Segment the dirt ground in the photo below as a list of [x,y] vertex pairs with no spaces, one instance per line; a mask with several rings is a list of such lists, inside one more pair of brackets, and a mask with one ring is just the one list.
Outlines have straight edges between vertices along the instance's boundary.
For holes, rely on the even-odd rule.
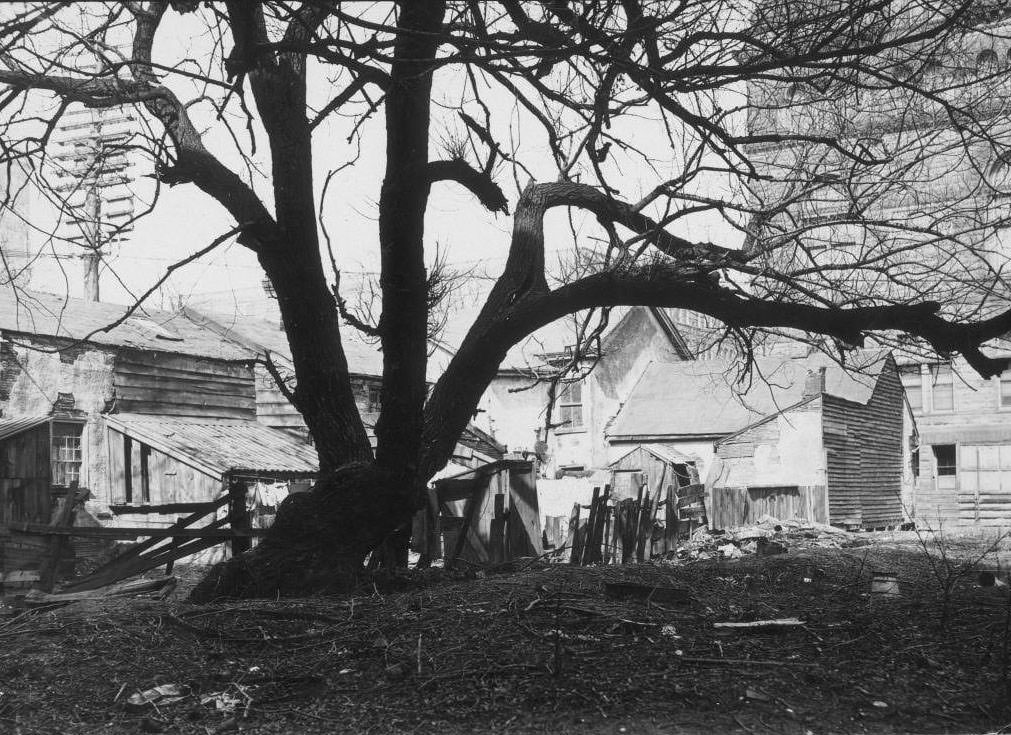
[[[766,557],[587,568],[534,564],[527,569],[466,579],[436,570],[364,588],[351,597],[188,605],[182,601],[185,583],[168,600],[134,599],[90,601],[0,618],[0,732],[21,733],[333,733],[748,733],[1000,733],[1011,721],[1008,680],[1009,596],[1007,588],[979,587],[974,573],[960,578],[950,598],[947,624],[938,575],[917,543],[884,535],[869,545],[802,550]],[[601,589],[607,581],[634,581],[686,588],[691,598],[684,604],[610,600]],[[719,633],[713,623],[797,617],[805,624],[777,633]],[[873,571],[896,570],[902,597],[886,600],[868,594]],[[155,702],[137,704],[142,691],[171,684]],[[971,556],[974,546],[967,544],[948,552]]]

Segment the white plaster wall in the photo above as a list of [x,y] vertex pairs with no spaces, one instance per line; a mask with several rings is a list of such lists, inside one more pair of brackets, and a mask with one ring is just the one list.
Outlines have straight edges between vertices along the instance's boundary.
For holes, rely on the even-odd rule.
[[489,432],[501,443],[506,445],[510,451],[534,451],[538,428],[543,428],[547,389],[546,384],[539,384],[527,390],[516,390],[530,385],[531,379],[518,376],[498,376],[492,381],[479,404],[480,411],[474,421],[477,426]]
[[109,501],[109,489],[106,484],[108,459],[105,426],[99,415],[113,396],[113,354],[90,348],[81,351],[72,362],[63,362],[57,354],[43,352],[22,347],[14,347],[18,363],[22,369],[12,385],[9,398],[3,405],[3,414],[5,418],[50,415],[59,393],[72,393],[75,400],[75,408],[88,414],[83,439],[83,459],[81,485],[91,490],[93,501],[88,510],[107,505]]
[[814,486],[826,484],[826,467],[821,435],[821,414],[815,410],[784,413],[775,419],[775,427],[757,427],[753,430],[756,440],[753,458],[733,458],[725,461],[726,477],[721,479],[721,484],[729,486],[784,485]]

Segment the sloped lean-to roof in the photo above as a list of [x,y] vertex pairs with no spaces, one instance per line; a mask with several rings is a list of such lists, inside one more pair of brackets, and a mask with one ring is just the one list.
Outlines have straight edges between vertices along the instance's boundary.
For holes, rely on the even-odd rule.
[[309,445],[281,430],[271,428],[252,420],[238,420],[169,418],[136,414],[111,414],[106,416],[108,426],[159,451],[216,477],[232,472],[301,476],[310,476],[319,472],[316,451]]
[[50,416],[31,416],[27,417],[20,417],[8,419],[0,419],[0,441],[4,440],[10,437],[49,422],[53,418]]
[[[230,361],[250,361],[256,358],[252,351],[231,341],[223,339],[218,333],[194,322],[182,314],[141,307],[124,319],[128,306],[97,302],[51,294],[2,288],[0,292],[0,330],[6,333],[84,340],[94,344],[188,355]],[[122,319],[123,323],[105,331],[112,324]]]
[[651,364],[635,386],[607,432],[608,439],[622,441],[666,437],[689,438],[718,438],[734,432],[762,418],[800,402],[805,396],[808,374],[825,367],[825,394],[862,404],[869,401],[888,354],[887,350],[869,350],[847,355],[847,369],[827,355],[819,353],[805,358],[761,357],[756,359],[750,380],[743,385],[734,383],[739,364],[726,360],[707,360],[688,362]]

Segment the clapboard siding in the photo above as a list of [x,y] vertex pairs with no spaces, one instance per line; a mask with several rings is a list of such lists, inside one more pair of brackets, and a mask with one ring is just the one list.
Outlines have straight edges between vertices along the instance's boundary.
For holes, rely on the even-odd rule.
[[[50,488],[50,428],[48,422],[21,433],[8,437],[0,443],[0,529],[12,522],[49,523],[52,507],[52,494]],[[25,540],[21,538],[0,537],[0,573],[25,568],[38,561],[40,548],[47,546],[46,542],[35,539]]]
[[114,384],[117,410],[121,412],[159,415],[231,418],[256,418],[256,392],[251,365],[169,354],[132,352],[118,354],[114,369]]
[[[222,478],[210,475],[205,471],[163,453],[138,441],[130,441],[130,461],[127,469],[124,435],[114,429],[108,428],[109,470],[112,498],[112,502],[118,504],[130,502],[135,505],[149,504],[154,505],[191,502],[203,502],[215,499],[222,491]],[[118,525],[146,525],[148,519],[156,525],[165,525],[165,519],[154,515],[147,519],[138,519],[117,517]],[[142,452],[147,454],[148,497],[143,496],[144,483],[141,459]],[[128,471],[131,477],[132,499],[128,501],[126,496],[127,478]]]
[[824,400],[824,440],[827,453],[828,487],[831,523],[854,524],[864,527],[884,526],[903,522],[903,512],[901,503],[903,442],[903,391],[893,359],[889,357],[882,369],[870,400],[863,405],[828,396]]

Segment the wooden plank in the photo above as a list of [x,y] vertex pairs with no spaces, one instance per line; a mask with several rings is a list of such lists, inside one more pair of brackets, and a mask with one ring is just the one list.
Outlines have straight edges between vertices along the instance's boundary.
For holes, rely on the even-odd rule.
[[600,487],[594,487],[590,504],[586,525],[586,536],[582,545],[579,563],[581,565],[586,565],[591,562],[593,555],[593,534],[597,517],[599,513],[599,509]]
[[228,540],[239,538],[262,537],[268,533],[270,529],[238,529],[207,531],[200,529],[177,529],[173,527],[156,528],[148,527],[58,527],[26,523],[17,523],[9,525],[10,534],[21,534],[60,537],[74,537],[99,538],[125,540],[143,537],[163,539],[176,537],[183,538],[215,538],[221,540]]
[[178,356],[165,353],[145,359],[137,359],[138,353],[122,353],[117,354],[116,371],[122,374],[137,373],[163,377],[186,374],[205,377],[209,374],[238,379],[243,379],[252,375],[252,368],[244,362],[235,362],[189,356]]
[[691,601],[688,589],[665,586],[658,586],[629,582],[605,582],[604,587],[605,596],[615,599],[633,599],[650,601],[660,603],[669,603],[682,604]]
[[579,564],[581,552],[581,547],[579,535],[579,530],[581,507],[579,503],[575,503],[570,515],[566,545],[569,549],[569,563],[575,565]]
[[[52,591],[58,575],[60,562],[68,549],[68,543],[66,538],[58,535],[50,538],[50,548],[49,553],[40,571],[40,586],[47,592]],[[73,481],[65,494],[59,512],[51,525],[47,527],[53,530],[64,531],[69,530],[73,523],[73,509],[75,505],[78,488],[78,483]]]
[[126,515],[141,515],[156,514],[169,515],[183,513],[193,513],[203,510],[208,512],[217,508],[218,504],[211,502],[184,502],[182,503],[169,503],[157,505],[128,505],[124,504],[110,505],[110,510],[115,516]]
[[480,504],[480,500],[479,496],[483,494],[485,488],[477,487],[467,500],[461,525],[456,540],[453,552],[445,561],[445,568],[452,568],[461,555],[472,525],[477,509]]

